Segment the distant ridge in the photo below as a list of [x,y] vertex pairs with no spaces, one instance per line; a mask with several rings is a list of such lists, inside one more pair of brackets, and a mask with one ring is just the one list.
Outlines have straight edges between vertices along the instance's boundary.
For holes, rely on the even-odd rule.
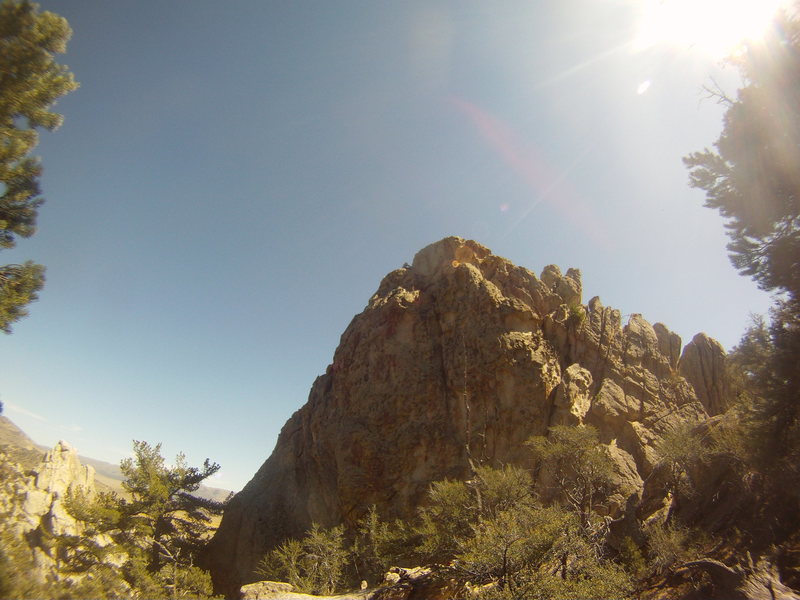
[[19,463],[26,469],[33,469],[41,460],[44,454],[41,450],[30,437],[8,418],[4,416],[0,416],[0,450],[4,451],[14,460]]
[[[32,469],[40,463],[45,453],[52,448],[34,442],[28,435],[7,417],[0,415],[0,450],[7,452],[12,459],[19,463],[26,469]],[[124,478],[119,466],[111,463],[85,456],[78,455],[82,464],[92,466],[95,470],[95,480],[99,491],[112,491],[123,494],[122,482]],[[201,485],[195,495],[217,501],[224,501],[232,492],[228,490]]]

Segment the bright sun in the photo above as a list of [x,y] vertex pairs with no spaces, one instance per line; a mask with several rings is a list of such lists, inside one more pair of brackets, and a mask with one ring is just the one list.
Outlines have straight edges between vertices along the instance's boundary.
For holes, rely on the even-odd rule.
[[677,46],[700,49],[717,59],[728,55],[745,40],[759,38],[765,31],[777,9],[785,0],[643,0],[644,7],[634,46],[639,51],[662,43]]

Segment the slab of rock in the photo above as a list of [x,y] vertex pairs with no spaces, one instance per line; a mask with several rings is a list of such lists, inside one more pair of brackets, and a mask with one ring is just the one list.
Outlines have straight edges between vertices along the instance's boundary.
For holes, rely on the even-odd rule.
[[[637,314],[623,327],[620,311],[603,306],[598,297],[583,305],[580,272],[547,265],[539,277],[471,241],[452,236],[422,249],[409,266],[388,273],[365,308],[345,330],[328,370],[314,382],[307,402],[283,427],[273,454],[228,506],[206,557],[218,589],[232,596],[249,580],[262,555],[287,537],[299,537],[315,523],[325,526],[352,524],[374,504],[385,517],[410,517],[425,500],[429,484],[437,479],[469,477],[471,457],[486,464],[527,464],[529,456],[523,443],[532,435],[545,435],[551,425],[566,423],[594,425],[617,463],[618,503],[638,491],[658,460],[655,448],[662,435],[680,421],[700,421],[723,402],[725,372],[715,367],[697,376],[691,351],[681,359],[681,374],[676,370],[680,339],[663,325],[652,326]],[[694,341],[701,364],[716,361],[716,353]]]
[[725,352],[720,343],[703,333],[698,333],[684,349],[680,359],[679,368],[681,375],[692,384],[698,397],[708,414],[713,416],[724,412],[728,407],[728,400],[729,394],[728,381],[725,375]]
[[718,560],[705,558],[687,562],[678,569],[678,573],[696,570],[702,570],[708,574],[713,584],[713,593],[707,600],[800,600],[800,596],[790,588],[781,582],[776,568],[765,560],[761,560],[756,564],[729,566]]
[[262,598],[274,597],[277,594],[284,594],[292,592],[294,588],[291,584],[283,582],[265,581],[260,581],[242,586],[240,590],[240,596],[241,600],[258,600]]
[[451,600],[462,587],[456,580],[448,576],[447,568],[441,569],[426,567],[402,568],[392,567],[385,577],[383,584],[376,588],[329,596],[320,596],[293,591],[293,586],[287,583],[267,581],[262,581],[242,586],[239,592],[239,600],[410,600]]
[[[5,478],[0,485],[0,506],[5,517],[0,525],[5,532],[30,547],[37,566],[36,572],[28,574],[33,579],[43,580],[57,576],[55,549],[52,545],[44,544],[42,540],[62,535],[82,535],[86,527],[66,510],[65,499],[68,490],[81,490],[90,496],[95,493],[94,470],[81,464],[76,450],[61,440],[52,450],[47,452],[39,465],[29,470],[12,461],[7,454],[2,457]],[[112,556],[110,562],[116,559]]]

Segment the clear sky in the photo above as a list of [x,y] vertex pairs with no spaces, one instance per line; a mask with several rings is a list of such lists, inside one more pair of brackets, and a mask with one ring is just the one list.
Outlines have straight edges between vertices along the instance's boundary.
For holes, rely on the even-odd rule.
[[701,330],[730,347],[738,341],[752,311],[765,312],[770,299],[729,265],[722,219],[703,205],[703,193],[689,188],[681,156],[712,144],[721,129],[722,106],[702,99],[701,87],[713,77],[732,93],[739,83],[732,69],[721,70],[713,53],[696,44],[632,43],[642,33],[643,0],[557,0],[489,2],[282,1],[188,2],[82,0],[41,4],[68,19],[75,33],[63,61],[73,70],[82,87],[57,104],[66,121],[56,133],[43,133],[38,150],[45,167],[39,232],[0,256],[5,263],[32,259],[47,266],[47,284],[30,315],[0,340],[4,412],[38,442],[49,445],[66,438],[84,454],[116,463],[130,451],[132,438],[163,443],[168,459],[182,449],[195,465],[208,456],[223,466],[211,485],[239,490],[271,452],[283,422],[304,403],[315,377],[324,372],[346,326],[364,307],[386,273],[412,260],[417,249],[451,234],[471,238],[538,274],[547,263],[582,269],[585,301],[598,294],[605,304],[664,323],[688,341]]

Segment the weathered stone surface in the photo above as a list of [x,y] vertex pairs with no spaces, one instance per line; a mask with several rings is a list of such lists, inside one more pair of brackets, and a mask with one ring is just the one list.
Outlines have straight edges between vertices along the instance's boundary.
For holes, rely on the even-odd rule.
[[704,571],[712,580],[714,592],[707,600],[800,600],[800,596],[780,581],[777,568],[763,559],[756,564],[730,566],[718,560],[710,559],[701,559],[687,562],[683,564],[679,572]]
[[728,389],[725,373],[725,351],[719,343],[703,333],[698,333],[684,349],[679,364],[680,373],[688,382],[692,384],[698,397],[708,414],[713,416],[724,412],[727,407]]
[[36,485],[39,489],[61,495],[65,494],[70,487],[75,486],[83,488],[86,493],[95,493],[94,477],[95,473],[94,468],[88,465],[82,465],[78,457],[77,451],[69,444],[62,440],[57,443],[54,448],[46,453],[42,462],[37,470]]
[[289,583],[269,581],[261,581],[243,586],[240,590],[240,596],[241,600],[257,600],[279,594],[285,594],[293,591],[293,586]]
[[568,367],[564,372],[561,384],[557,388],[555,400],[555,412],[551,420],[551,424],[577,425],[582,424],[591,406],[591,399],[592,377],[590,372],[576,363]]
[[673,370],[677,369],[682,347],[682,344],[680,336],[672,332],[662,323],[654,323],[653,329],[657,337],[658,347],[661,354],[666,357],[670,366]]
[[9,534],[23,540],[30,546],[38,572],[29,574],[33,578],[43,579],[57,577],[54,549],[52,545],[40,545],[41,539],[62,535],[79,535],[84,533],[84,525],[69,514],[64,503],[68,490],[81,488],[85,494],[91,495],[95,493],[93,468],[81,465],[76,450],[64,442],[59,442],[51,451],[47,452],[41,463],[29,471],[13,461],[6,454],[2,458],[3,480],[0,486],[0,509],[4,516],[1,527]]
[[[232,595],[248,580],[261,555],[288,536],[300,536],[315,522],[325,526],[354,522],[374,503],[385,516],[409,517],[424,500],[429,483],[437,479],[465,477],[469,474],[469,455],[488,464],[526,464],[528,457],[523,442],[533,435],[543,435],[555,423],[583,423],[595,426],[617,466],[618,502],[608,510],[615,515],[655,466],[657,440],[679,420],[699,421],[707,415],[692,385],[676,371],[678,338],[663,326],[652,326],[637,314],[624,327],[618,310],[604,307],[597,297],[582,305],[580,272],[571,268],[564,276],[556,266],[544,267],[541,277],[500,257],[475,242],[451,237],[426,247],[416,255],[411,266],[388,273],[362,313],[356,316],[343,334],[330,367],[314,383],[307,402],[284,426],[274,452],[228,507],[209,549],[208,560],[218,588]],[[723,372],[717,369],[691,381],[713,397],[708,390],[724,389]]]
[[642,479],[637,470],[635,461],[631,455],[618,447],[615,439],[604,448],[613,462],[612,481],[615,486],[615,490],[606,501],[610,517],[619,517],[625,507],[627,498],[638,493],[642,488]]
[[379,587],[339,595],[323,596],[295,592],[291,584],[268,581],[262,581],[242,586],[238,597],[242,600],[408,600],[451,600],[462,587],[446,568],[413,567],[408,569],[392,567]]

